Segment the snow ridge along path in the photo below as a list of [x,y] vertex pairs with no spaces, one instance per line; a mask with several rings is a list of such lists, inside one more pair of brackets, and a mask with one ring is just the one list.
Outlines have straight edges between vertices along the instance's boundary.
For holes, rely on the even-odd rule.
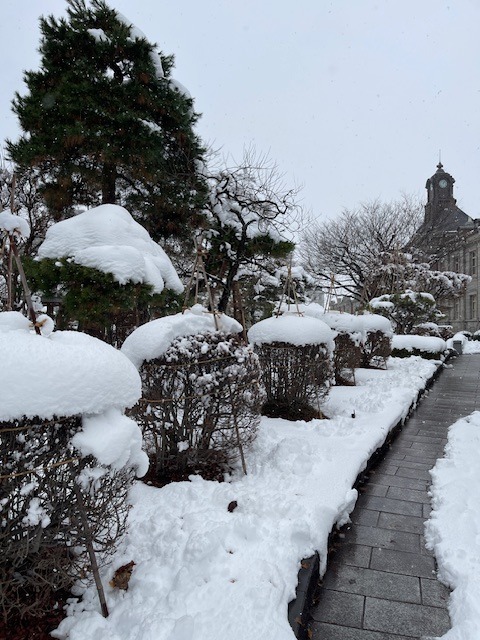
[[312,611],[311,631],[313,640],[403,640],[444,635],[450,628],[448,610],[449,590],[437,581],[435,560],[431,552],[425,548],[424,523],[430,512],[429,471],[443,454],[449,426],[459,418],[480,409],[480,355],[467,355],[453,360],[453,367],[446,369],[394,441],[384,459],[372,473],[351,515],[352,524],[346,527],[323,580],[317,605]]

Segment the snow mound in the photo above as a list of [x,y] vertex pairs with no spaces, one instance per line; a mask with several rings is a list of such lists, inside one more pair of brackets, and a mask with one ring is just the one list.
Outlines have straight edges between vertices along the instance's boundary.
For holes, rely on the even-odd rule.
[[469,341],[468,340],[464,333],[460,332],[458,333],[457,333],[451,338],[446,341],[447,346],[449,349],[453,349],[453,343],[456,342],[461,342],[463,348],[467,345]]
[[93,455],[101,465],[108,465],[117,470],[127,467],[136,467],[138,477],[142,477],[147,472],[149,464],[147,454],[142,451],[142,434],[135,421],[125,416],[117,409],[109,409],[103,413],[98,415],[84,416],[82,422],[82,431],[75,434],[71,441],[72,445],[84,456]]
[[66,416],[82,414],[97,414],[111,408],[123,409],[134,405],[141,395],[141,382],[137,371],[130,361],[114,348],[93,337],[77,332],[54,332],[48,338],[31,333],[27,324],[17,316],[0,312],[0,352],[2,356],[2,365],[0,369],[0,420],[7,421],[24,417],[37,417],[50,419],[54,416]]
[[23,238],[28,238],[30,235],[30,226],[26,220],[14,214],[8,209],[0,212],[0,230],[6,231],[8,233],[14,233]]
[[434,551],[439,569],[438,573],[439,579],[453,590],[448,607],[452,622],[452,628],[444,637],[450,640],[472,640],[478,637],[480,618],[480,582],[478,578],[480,561],[480,522],[478,508],[480,501],[480,412],[477,411],[450,426],[444,458],[438,459],[435,466],[431,471],[432,479],[432,514],[425,526],[427,547]]
[[259,322],[252,326],[248,332],[248,339],[253,344],[261,344],[277,342],[286,342],[298,346],[303,346],[309,344],[326,344],[331,351],[333,351],[334,345],[333,339],[334,335],[329,327],[323,322],[315,318],[300,316],[296,313],[288,313],[276,317],[268,318]]
[[0,312],[0,334],[5,333],[12,331],[28,331],[30,327],[30,321],[22,314],[18,312],[13,311]]
[[165,286],[177,293],[183,292],[183,286],[170,260],[160,245],[154,242],[146,230],[134,220],[127,210],[117,205],[106,204],[89,210],[55,224],[48,229],[45,240],[39,248],[38,258],[72,258],[75,263],[111,274],[121,284],[128,282],[150,284],[153,288],[154,293],[161,293]]
[[[175,339],[180,337],[198,334],[211,333],[216,331],[213,315],[200,305],[196,305],[190,309],[172,316],[168,316],[151,321],[139,327],[126,338],[121,350],[139,369],[145,360],[146,361],[161,357]],[[217,314],[219,330],[229,333],[239,333],[243,327],[234,319],[223,314]]]
[[300,312],[307,316],[316,318],[320,320],[324,321],[325,309],[323,306],[317,303],[310,303],[308,304],[299,304],[298,307]]
[[447,343],[442,339],[437,337],[413,335],[394,335],[392,342],[392,349],[405,350],[410,351],[417,350],[429,353],[443,353],[447,348]]
[[325,314],[323,321],[334,330],[342,333],[359,334],[363,335],[365,327],[363,316],[357,316],[346,313],[338,313],[330,312]]
[[371,314],[367,313],[358,317],[361,321],[363,325],[363,330],[368,333],[369,332],[381,331],[383,333],[388,337],[393,338],[393,330],[391,322],[386,318],[380,315],[376,314]]

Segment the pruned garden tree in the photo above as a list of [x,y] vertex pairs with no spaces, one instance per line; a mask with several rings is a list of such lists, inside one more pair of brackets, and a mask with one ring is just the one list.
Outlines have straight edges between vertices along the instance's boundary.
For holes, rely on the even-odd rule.
[[186,224],[193,222],[196,210],[204,204],[205,182],[199,169],[204,151],[193,127],[198,117],[193,108],[193,102],[187,91],[171,76],[173,57],[164,55],[129,21],[102,0],[67,0],[67,17],[59,19],[52,16],[41,18],[40,70],[26,72],[27,95],[16,95],[12,105],[23,132],[18,141],[7,143],[8,153],[22,174],[30,172],[37,177],[47,207],[56,221],[72,215],[78,205],[94,206],[102,203],[123,204],[146,227],[154,238],[182,232]]
[[298,200],[298,188],[286,186],[277,165],[264,156],[260,156],[251,150],[245,150],[241,163],[233,167],[226,164],[209,176],[209,195],[204,212],[207,224],[208,254],[206,258],[206,268],[218,293],[218,310],[226,311],[229,303],[236,293],[240,275],[247,272],[270,272],[272,260],[287,257],[294,247],[291,233],[298,223],[301,212]]
[[417,292],[407,289],[406,291],[389,294],[385,294],[371,300],[369,306],[374,313],[382,315],[390,320],[397,334],[410,334],[416,325],[427,323],[438,323],[444,316],[437,306],[435,299],[431,294],[424,292]]

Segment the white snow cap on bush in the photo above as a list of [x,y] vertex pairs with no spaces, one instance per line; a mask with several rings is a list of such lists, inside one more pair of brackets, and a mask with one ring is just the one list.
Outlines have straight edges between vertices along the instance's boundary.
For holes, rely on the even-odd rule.
[[411,335],[393,335],[392,348],[395,349],[411,351],[414,349],[429,353],[443,353],[447,348],[447,343],[442,339],[438,337]]
[[[161,357],[175,339],[180,337],[197,334],[212,333],[216,331],[213,315],[198,303],[190,309],[172,316],[168,316],[151,321],[139,327],[126,338],[121,350],[139,369],[145,360],[146,361]],[[217,314],[217,319],[219,330],[228,333],[238,333],[242,331],[242,325],[234,319],[224,314]]]
[[333,329],[339,332],[346,332],[352,334],[359,333],[363,335],[364,329],[364,323],[361,316],[357,316],[346,313],[341,313],[329,312],[324,315],[324,322]]
[[154,293],[161,293],[165,286],[177,293],[183,292],[183,286],[170,260],[160,245],[153,241],[146,229],[136,222],[127,210],[117,205],[105,204],[94,208],[55,224],[47,230],[46,237],[38,252],[38,258],[71,258],[76,264],[97,269],[105,273],[111,273],[116,281],[123,285],[128,282],[150,284]]
[[[317,318],[323,321],[323,317],[325,314],[325,309],[320,303],[312,303],[306,304],[298,304],[298,308],[300,312],[307,316]],[[286,305],[282,305],[282,312],[283,310]],[[290,311],[293,305],[290,305]]]
[[365,313],[365,314],[357,317],[362,320],[361,321],[363,325],[363,330],[366,332],[371,332],[380,331],[388,337],[393,337],[393,329],[390,321],[386,318],[380,315],[375,314]]
[[0,312],[0,334],[5,333],[12,331],[22,331],[24,332],[29,330],[31,324],[28,318],[19,312],[13,311]]
[[85,334],[74,332],[56,332],[47,337],[36,335],[30,331],[30,323],[12,312],[0,313],[0,349],[1,357],[0,378],[0,420],[7,421],[24,417],[37,417],[49,419],[55,416],[69,416],[81,414],[97,414],[111,408],[122,409],[134,405],[141,395],[141,382],[137,370],[125,356],[106,343]]
[[329,327],[323,322],[315,318],[298,315],[296,312],[287,312],[280,316],[268,318],[253,325],[248,332],[248,339],[253,344],[261,344],[277,342],[283,342],[298,346],[304,346],[308,344],[326,344],[331,352],[334,347],[334,335]]
[[30,235],[30,227],[27,221],[19,216],[14,214],[8,209],[0,212],[0,231],[3,230],[10,234],[13,233],[23,238],[28,238]]

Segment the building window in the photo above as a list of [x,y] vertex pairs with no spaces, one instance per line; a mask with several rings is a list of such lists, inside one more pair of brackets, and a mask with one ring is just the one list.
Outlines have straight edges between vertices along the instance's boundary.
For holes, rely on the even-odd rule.
[[454,320],[458,320],[459,319],[460,311],[460,302],[457,298],[455,301],[454,299]]
[[477,268],[476,251],[470,251],[469,254],[469,265],[470,275],[475,276],[477,275]]
[[460,256],[456,255],[453,260],[453,271],[458,273],[459,271],[459,257]]
[[472,319],[476,319],[477,315],[477,296],[475,295],[470,295],[469,298],[469,319],[474,320]]

